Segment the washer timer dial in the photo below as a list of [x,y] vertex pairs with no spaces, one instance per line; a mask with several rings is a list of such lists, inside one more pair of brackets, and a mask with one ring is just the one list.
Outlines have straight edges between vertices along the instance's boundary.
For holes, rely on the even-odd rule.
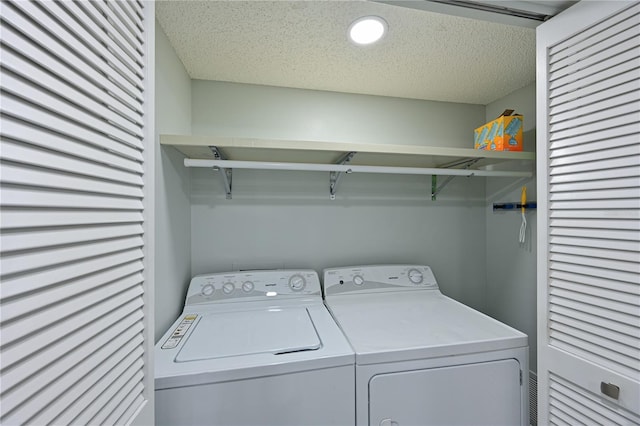
[[304,277],[303,276],[299,274],[295,274],[289,278],[289,287],[294,291],[300,291],[304,289],[306,285],[306,281]]
[[417,269],[410,269],[408,272],[408,277],[410,281],[414,284],[421,284],[423,281],[423,273]]
[[215,289],[213,285],[211,284],[207,284],[201,288],[201,293],[204,296],[210,296],[214,293]]

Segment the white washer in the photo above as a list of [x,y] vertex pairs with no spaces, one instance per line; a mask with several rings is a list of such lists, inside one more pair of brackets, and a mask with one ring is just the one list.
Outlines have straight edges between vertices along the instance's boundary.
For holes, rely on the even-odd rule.
[[528,341],[526,335],[443,295],[430,268],[426,266],[394,265],[329,268],[324,273],[325,302],[356,352],[356,425],[402,426],[407,425],[528,425]]
[[190,425],[351,425],[355,422],[354,382],[354,353],[323,304],[318,274],[311,270],[278,270],[211,274],[194,277],[189,286],[184,311],[155,347],[155,399],[157,424]]

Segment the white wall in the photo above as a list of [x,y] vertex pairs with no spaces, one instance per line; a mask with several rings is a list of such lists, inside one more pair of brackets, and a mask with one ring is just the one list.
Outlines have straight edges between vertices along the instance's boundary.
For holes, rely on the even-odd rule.
[[176,55],[160,25],[156,21],[156,104],[156,163],[155,222],[156,226],[155,263],[155,339],[158,340],[180,313],[184,301],[185,291],[191,275],[190,252],[191,247],[190,192],[190,179],[188,171],[183,165],[183,157],[175,148],[159,146],[159,134],[165,133],[182,134],[191,134],[191,81],[181,62]]
[[438,146],[472,148],[473,129],[484,123],[484,106],[477,105],[417,100],[305,90],[198,80],[194,80],[192,85],[193,91],[193,115],[192,130],[194,135],[210,135],[283,139],[299,139],[327,141]]
[[[233,170],[233,200],[226,200],[219,177],[209,170],[193,169],[192,174],[191,199],[192,229],[191,261],[193,274],[246,268],[305,267],[321,271],[324,267],[374,263],[416,263],[432,265],[444,293],[479,309],[484,308],[486,266],[484,254],[486,230],[484,181],[480,178],[457,178],[432,202],[430,198],[430,177],[378,175],[350,175],[342,178],[336,201],[329,201],[327,173],[312,173]],[[194,81],[192,85],[192,130],[194,134],[213,134],[251,137],[472,147],[474,128],[485,121],[485,106],[410,100],[204,81]]]
[[[536,371],[537,360],[536,301],[536,210],[526,211],[525,215],[527,222],[526,244],[522,245],[518,243],[518,238],[521,221],[520,211],[511,211],[493,212],[492,207],[493,202],[520,202],[521,186],[527,186],[527,200],[536,201],[536,184],[535,178],[517,181],[492,178],[487,180],[487,190],[488,204],[486,210],[486,215],[487,313],[495,318],[520,330],[529,336],[530,353],[530,370]],[[504,109],[513,109],[524,115],[524,150],[535,151],[535,105],[535,84],[531,84],[506,96],[488,105],[486,109],[486,119],[491,120],[500,115]]]

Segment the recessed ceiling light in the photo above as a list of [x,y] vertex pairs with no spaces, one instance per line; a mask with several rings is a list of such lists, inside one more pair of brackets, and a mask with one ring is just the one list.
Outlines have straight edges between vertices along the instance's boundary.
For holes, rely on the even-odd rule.
[[358,45],[366,45],[371,44],[381,39],[387,31],[387,24],[385,20],[376,16],[367,16],[358,19],[352,23],[349,29],[349,35],[351,40]]

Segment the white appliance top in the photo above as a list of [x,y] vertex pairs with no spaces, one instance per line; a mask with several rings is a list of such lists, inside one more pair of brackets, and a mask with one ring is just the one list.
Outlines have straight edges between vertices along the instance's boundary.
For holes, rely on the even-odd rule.
[[188,289],[184,311],[156,345],[155,375],[157,389],[255,377],[259,375],[280,374],[311,369],[354,364],[354,353],[322,302],[320,282],[317,273],[311,270],[271,270],[208,274],[194,277]]
[[429,267],[409,265],[382,265],[326,269],[324,273],[324,287],[326,304],[356,352],[356,363],[363,364],[400,361],[447,356],[524,347],[528,344],[526,335],[442,294]]

